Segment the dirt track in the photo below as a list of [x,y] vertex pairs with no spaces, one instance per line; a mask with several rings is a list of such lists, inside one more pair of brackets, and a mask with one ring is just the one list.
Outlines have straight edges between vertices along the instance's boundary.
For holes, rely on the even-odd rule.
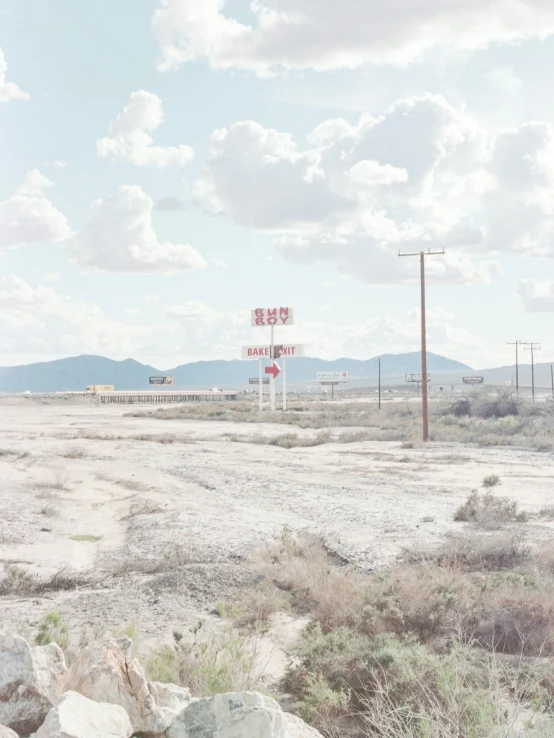
[[[433,545],[462,524],[452,522],[455,510],[487,474],[497,473],[503,478],[499,493],[515,499],[531,514],[528,537],[537,540],[554,538],[554,524],[537,519],[541,506],[552,504],[553,455],[515,448],[484,448],[455,444],[434,444],[424,449],[403,449],[399,443],[362,442],[289,449],[230,441],[230,436],[246,439],[262,435],[276,436],[292,430],[300,436],[314,436],[317,431],[267,425],[197,421],[164,421],[124,417],[125,408],[82,405],[24,405],[2,405],[3,422],[0,434],[0,563],[47,575],[64,566],[94,573],[92,582],[79,591],[28,597],[8,596],[0,599],[3,627],[10,630],[26,622],[31,628],[48,609],[60,608],[73,630],[102,624],[111,629],[136,620],[146,640],[160,640],[255,579],[244,563],[249,553],[287,528],[321,535],[334,552],[368,570],[388,564],[408,545]],[[175,437],[172,443],[138,440],[139,436],[163,436]],[[148,567],[158,562],[160,570],[153,575]]]

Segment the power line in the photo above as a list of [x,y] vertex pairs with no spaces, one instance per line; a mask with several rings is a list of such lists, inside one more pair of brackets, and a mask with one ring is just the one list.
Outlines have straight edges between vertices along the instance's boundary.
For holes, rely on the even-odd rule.
[[443,255],[445,250],[432,252],[429,248],[428,252],[422,251],[418,252],[404,253],[399,252],[399,256],[419,256],[420,262],[421,296],[421,351],[422,373],[422,399],[423,421],[423,438],[424,442],[428,442],[429,436],[428,403],[427,361],[426,315],[425,275],[425,257],[433,255]]

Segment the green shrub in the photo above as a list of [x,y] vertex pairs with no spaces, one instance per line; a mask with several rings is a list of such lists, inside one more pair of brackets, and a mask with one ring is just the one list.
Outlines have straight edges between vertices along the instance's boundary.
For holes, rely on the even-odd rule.
[[35,644],[39,646],[44,646],[54,642],[64,650],[68,647],[68,628],[63,619],[62,614],[58,611],[49,611],[38,624],[38,631],[35,637]]

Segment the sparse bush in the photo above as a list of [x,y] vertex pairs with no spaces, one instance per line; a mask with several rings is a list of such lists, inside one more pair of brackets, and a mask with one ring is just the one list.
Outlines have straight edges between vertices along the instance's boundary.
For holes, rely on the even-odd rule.
[[203,696],[219,693],[260,689],[263,685],[262,675],[257,666],[257,642],[255,638],[242,635],[235,630],[227,629],[204,633],[204,625],[201,620],[190,632],[189,638],[184,638],[181,633],[174,632],[174,642],[171,646],[167,645],[152,653],[147,662],[147,671],[150,679],[154,681],[167,681],[188,686],[193,696]]
[[11,565],[5,567],[4,577],[0,579],[0,596],[7,595],[39,595],[54,592],[74,590],[90,584],[90,580],[88,576],[75,573],[69,573],[65,568],[61,568],[53,575],[46,577],[41,577],[35,574],[31,574],[21,567]]
[[499,476],[495,474],[492,474],[484,477],[482,482],[482,486],[486,488],[492,488],[501,484],[501,480]]
[[473,522],[485,529],[494,530],[509,522],[525,522],[527,518],[527,513],[518,510],[518,506],[516,502],[504,497],[494,497],[491,492],[481,495],[477,490],[473,490],[465,503],[455,513],[454,520],[460,522]]
[[39,646],[45,646],[55,642],[63,650],[67,649],[68,643],[68,628],[60,611],[49,611],[38,624],[38,631],[35,640],[35,644]]
[[485,572],[509,570],[526,563],[531,556],[523,534],[519,532],[514,533],[501,531],[493,534],[465,535],[456,535],[450,536],[441,548],[430,554],[423,555],[416,553],[411,553],[414,561],[432,562],[442,567],[456,569],[468,572]]
[[218,611],[221,617],[230,618],[237,627],[260,632],[266,629],[272,615],[287,608],[288,602],[285,596],[269,583],[265,582],[256,587],[242,592],[239,599],[228,603],[224,603],[218,606]]

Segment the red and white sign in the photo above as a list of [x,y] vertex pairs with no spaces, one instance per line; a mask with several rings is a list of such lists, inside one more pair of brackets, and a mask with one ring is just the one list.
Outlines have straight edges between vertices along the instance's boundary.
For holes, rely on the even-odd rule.
[[272,375],[274,380],[278,377],[281,372],[281,369],[279,365],[274,361],[271,366],[266,367],[265,369],[265,373],[268,374]]
[[[242,346],[242,360],[265,359],[271,359],[271,351],[269,345],[259,345],[255,346]],[[296,358],[304,356],[304,345],[279,345],[274,348],[280,348],[279,357],[284,358]]]
[[253,326],[277,326],[294,325],[294,312],[292,308],[286,307],[281,307],[277,308],[255,308],[251,313]]

